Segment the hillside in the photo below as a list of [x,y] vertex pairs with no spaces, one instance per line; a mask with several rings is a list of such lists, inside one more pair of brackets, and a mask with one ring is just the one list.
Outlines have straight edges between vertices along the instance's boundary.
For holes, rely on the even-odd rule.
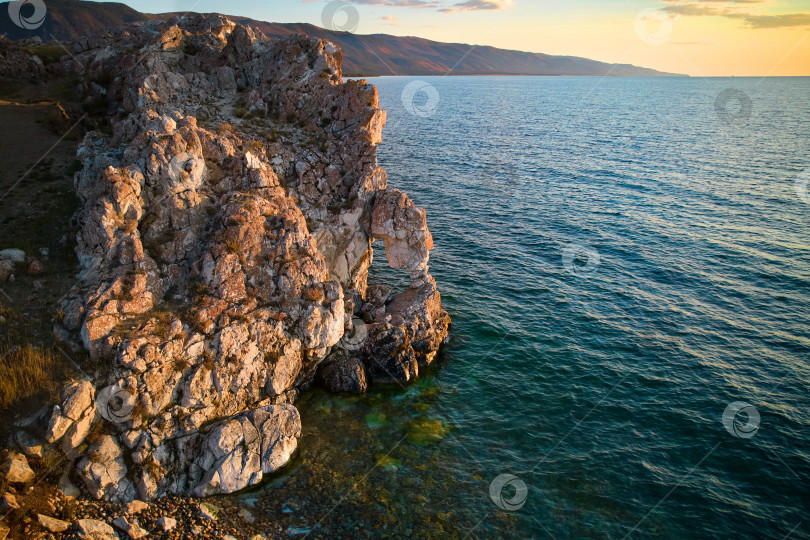
[[344,53],[344,72],[351,74],[388,75],[442,75],[450,72],[455,75],[569,75],[592,76],[612,75],[619,76],[660,76],[675,75],[626,64],[612,64],[571,56],[557,56],[457,43],[443,43],[416,37],[402,37],[384,34],[360,35],[329,30],[305,23],[287,24],[262,22],[243,17],[231,17],[238,23],[257,28],[269,36],[284,37],[292,33],[302,33],[328,40],[340,46]]
[[102,31],[106,29],[112,29],[132,21],[147,20],[148,16],[137,11],[124,4],[115,2],[88,2],[76,0],[47,0],[47,15],[42,26],[34,30],[23,29],[13,23],[8,14],[7,2],[0,3],[0,33],[12,40],[17,40],[37,36],[44,41],[49,41],[55,39],[61,41],[71,41],[79,37]]
[[[344,72],[351,75],[441,75],[449,73],[456,75],[528,75],[627,76],[671,76],[676,75],[626,64],[611,64],[573,56],[557,56],[457,43],[443,43],[416,37],[402,37],[384,34],[362,35],[333,31],[304,23],[287,24],[258,21],[246,17],[230,16],[235,22],[256,28],[273,37],[284,37],[298,32],[331,41],[342,48],[344,56]],[[117,27],[127,22],[142,20],[168,18],[182,13],[143,14],[121,3],[71,0],[52,0],[47,3],[48,13],[44,24],[36,30],[25,30],[13,24],[7,14],[6,3],[0,4],[0,32],[13,40],[36,36],[48,41],[54,38],[61,41],[70,41],[79,36]]]

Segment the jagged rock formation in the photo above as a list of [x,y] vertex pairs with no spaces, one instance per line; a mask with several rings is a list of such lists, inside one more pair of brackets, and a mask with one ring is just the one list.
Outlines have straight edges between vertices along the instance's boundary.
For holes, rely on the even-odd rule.
[[[404,193],[386,187],[386,173],[377,166],[375,153],[385,119],[375,88],[363,81],[341,82],[341,51],[329,43],[299,35],[275,41],[218,15],[165,22],[135,23],[118,32],[80,40],[74,47],[75,57],[63,57],[63,70],[95,78],[114,77],[108,88],[86,83],[85,92],[106,103],[114,120],[111,133],[89,132],[77,155],[85,167],[74,178],[82,203],[78,244],[81,274],[65,301],[56,333],[75,348],[82,347],[107,368],[69,386],[49,418],[46,439],[71,459],[70,475],[93,497],[120,501],[155,498],[167,493],[213,494],[231,492],[256,483],[286,462],[295,449],[302,425],[294,403],[299,391],[319,379],[334,391],[362,392],[372,382],[408,381],[433,359],[447,334],[449,321],[427,264],[432,242],[424,214]],[[366,286],[374,238],[383,239],[389,265],[411,272],[412,288],[393,297],[384,288]]]

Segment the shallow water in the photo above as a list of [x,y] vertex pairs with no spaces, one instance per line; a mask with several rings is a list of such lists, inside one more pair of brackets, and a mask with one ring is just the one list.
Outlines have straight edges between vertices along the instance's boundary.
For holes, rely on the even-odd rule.
[[[305,432],[296,462],[262,491],[247,496],[293,536],[373,537],[646,538],[810,538],[810,459],[808,393],[810,386],[810,198],[804,197],[802,172],[810,167],[810,79],[645,79],[538,77],[373,78],[389,116],[378,155],[392,186],[406,191],[426,212],[435,243],[430,265],[453,321],[452,340],[435,366],[413,386],[378,390],[357,399],[310,392],[300,404]],[[505,472],[518,477],[495,500],[521,506],[520,482],[527,487],[521,508],[500,509],[490,496],[491,481]],[[371,279],[404,288],[408,277],[384,268],[384,253],[379,248]],[[403,103],[403,90],[417,79],[420,92]],[[724,411],[733,401],[753,406],[739,414]]]

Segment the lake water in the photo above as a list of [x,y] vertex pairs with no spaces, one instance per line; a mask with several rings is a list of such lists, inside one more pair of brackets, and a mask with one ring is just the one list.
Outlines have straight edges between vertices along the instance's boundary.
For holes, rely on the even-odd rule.
[[[300,403],[305,434],[295,463],[260,492],[244,496],[293,536],[448,538],[810,538],[810,239],[810,78],[720,79],[517,77],[373,78],[389,116],[378,155],[392,186],[404,190],[426,211],[435,242],[430,265],[453,321],[451,341],[434,368],[409,388],[375,389],[364,397],[338,397],[312,391]],[[408,277],[387,269],[379,248],[371,279],[405,288]]]

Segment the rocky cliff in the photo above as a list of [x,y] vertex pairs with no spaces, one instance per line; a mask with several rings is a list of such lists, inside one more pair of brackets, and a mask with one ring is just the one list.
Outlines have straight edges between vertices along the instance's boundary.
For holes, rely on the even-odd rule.
[[[88,132],[77,153],[84,167],[74,177],[81,201],[78,252],[81,268],[75,286],[63,301],[54,333],[75,349],[84,348],[101,368],[66,387],[60,404],[47,414],[45,434],[33,428],[17,440],[40,436],[69,461],[67,477],[93,497],[116,501],[154,498],[170,493],[217,494],[243,489],[285,464],[295,450],[302,427],[294,402],[301,390],[318,381],[335,392],[362,392],[373,383],[408,382],[432,361],[447,335],[449,320],[427,265],[432,243],[424,212],[403,193],[389,187],[375,154],[385,120],[375,88],[364,81],[341,81],[341,50],[327,42],[297,34],[277,41],[217,15],[132,24],[116,32],[79,40],[62,60],[63,71],[80,75],[84,91],[114,119],[109,130]],[[367,285],[374,239],[382,240],[389,265],[411,273],[411,288],[393,296],[385,287]]]

